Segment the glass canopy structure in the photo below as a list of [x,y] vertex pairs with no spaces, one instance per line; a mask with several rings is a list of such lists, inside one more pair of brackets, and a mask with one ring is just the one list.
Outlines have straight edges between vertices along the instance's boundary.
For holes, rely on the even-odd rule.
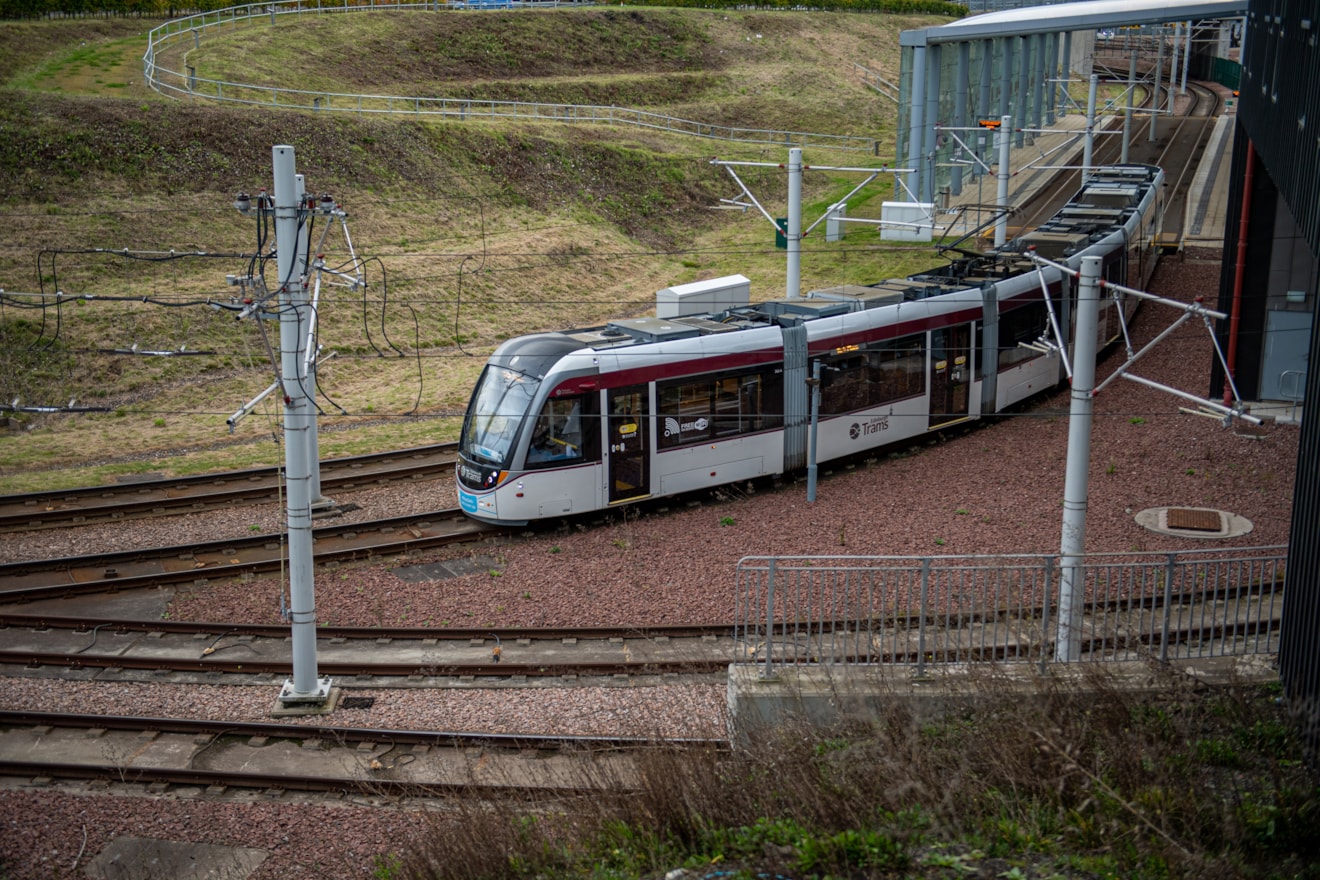
[[999,11],[976,15],[942,26],[902,32],[900,42],[902,52],[896,166],[909,169],[906,200],[930,203],[944,186],[958,194],[965,173],[975,175],[992,161],[997,139],[1011,134],[976,128],[983,119],[992,123],[1011,116],[1013,147],[1021,147],[1031,139],[1030,131],[1050,126],[1066,106],[1066,83],[1074,55],[1073,36],[1092,41],[1096,32],[1134,26],[1239,18],[1247,12],[1247,0],[1093,0]]

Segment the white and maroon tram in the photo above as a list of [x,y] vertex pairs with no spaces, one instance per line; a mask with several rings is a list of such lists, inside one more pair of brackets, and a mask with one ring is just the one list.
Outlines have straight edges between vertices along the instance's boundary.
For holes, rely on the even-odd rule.
[[[814,291],[801,298],[751,303],[746,278],[735,276],[667,289],[657,296],[657,316],[614,321],[602,327],[527,335],[506,341],[491,355],[471,398],[461,432],[457,480],[461,509],[478,519],[512,526],[801,469],[808,464],[809,380],[817,363],[821,369],[816,461],[837,459],[1002,410],[1058,383],[1067,376],[1053,340],[1045,289],[1063,332],[1071,333],[1075,285],[1055,268],[1038,269],[1020,254],[1027,248],[1077,269],[1083,256],[1103,256],[1103,277],[1140,290],[1153,270],[1163,205],[1163,172],[1155,166],[1121,165],[1096,169],[1078,194],[1048,223],[991,254],[964,256],[936,270],[868,285]],[[1131,313],[1135,299],[1104,299],[1099,342],[1109,343],[1121,333],[1119,310]]]

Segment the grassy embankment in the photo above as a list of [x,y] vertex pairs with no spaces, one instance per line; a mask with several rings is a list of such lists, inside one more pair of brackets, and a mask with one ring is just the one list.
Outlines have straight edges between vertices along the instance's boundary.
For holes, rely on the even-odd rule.
[[[0,24],[0,50],[9,84],[0,118],[0,214],[11,233],[0,248],[0,286],[11,292],[62,291],[67,301],[58,312],[4,307],[0,393],[23,404],[105,406],[108,413],[21,416],[19,429],[0,439],[0,492],[94,483],[133,472],[198,473],[279,460],[279,410],[269,401],[228,435],[224,419],[273,380],[260,328],[204,303],[233,297],[224,276],[247,273],[257,241],[255,223],[231,208],[234,192],[270,186],[270,146],[292,143],[310,191],[332,193],[348,212],[353,244],[366,263],[366,289],[330,288],[322,294],[320,343],[335,356],[321,370],[322,388],[348,415],[323,399],[322,451],[331,456],[451,438],[483,356],[509,335],[647,313],[656,289],[738,271],[752,279],[754,296],[775,296],[783,285],[783,256],[759,213],[711,210],[738,189],[712,156],[781,163],[787,150],[671,135],[650,129],[281,112],[166,99],[142,87],[140,63],[149,21],[76,21]],[[880,157],[846,153],[806,155],[818,164],[878,164],[891,154],[896,107],[853,78],[853,62],[897,77],[897,33],[923,20],[877,16],[581,9],[528,14],[331,16],[208,32],[197,49],[187,40],[160,62],[211,79],[343,92],[630,106],[720,125],[865,135],[886,144]],[[859,230],[841,244],[809,243],[803,261],[803,288],[886,278],[932,264],[930,248],[880,247],[873,232]],[[856,175],[811,173],[805,185],[809,220],[853,186]],[[741,175],[774,214],[783,210],[786,182],[776,169],[741,169]],[[873,214],[887,193],[876,185],[852,202],[854,216]],[[137,345],[140,350],[215,352],[163,358],[103,354]],[[332,228],[323,250],[333,266],[348,256],[341,232]],[[80,252],[95,249],[153,251],[154,260]]]

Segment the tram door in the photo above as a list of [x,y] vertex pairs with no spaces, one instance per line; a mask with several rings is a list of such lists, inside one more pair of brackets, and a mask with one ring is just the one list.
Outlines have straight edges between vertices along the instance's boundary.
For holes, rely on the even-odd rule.
[[648,405],[647,385],[608,390],[608,414],[609,486],[608,501],[614,503],[649,495]]
[[963,324],[931,331],[930,372],[931,397],[928,428],[933,428],[964,419],[968,416],[972,366],[970,345],[972,325]]

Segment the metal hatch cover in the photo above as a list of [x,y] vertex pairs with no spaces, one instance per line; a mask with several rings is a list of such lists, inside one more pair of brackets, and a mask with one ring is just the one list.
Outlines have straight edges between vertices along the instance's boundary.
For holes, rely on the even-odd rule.
[[1208,508],[1168,507],[1155,507],[1140,511],[1134,517],[1137,524],[1149,530],[1166,535],[1198,539],[1218,539],[1239,537],[1249,533],[1255,528],[1251,521],[1234,513]]
[[1211,532],[1219,532],[1223,530],[1222,514],[1216,510],[1189,508],[1169,508],[1166,513],[1166,519],[1167,527],[1171,529],[1182,529]]

